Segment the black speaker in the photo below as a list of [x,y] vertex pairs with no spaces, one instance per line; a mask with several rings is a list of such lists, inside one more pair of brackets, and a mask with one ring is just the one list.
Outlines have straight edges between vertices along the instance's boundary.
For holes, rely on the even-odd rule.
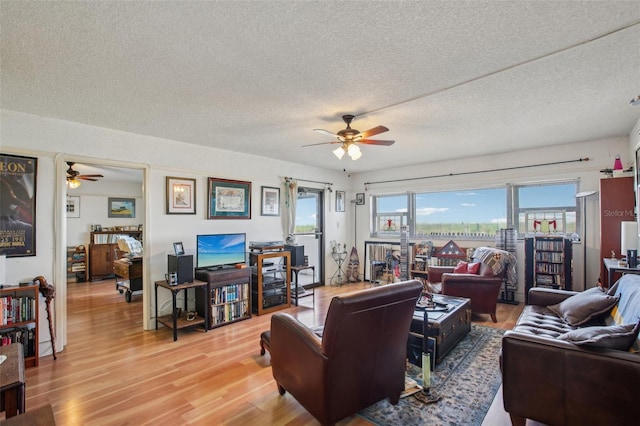
[[285,250],[290,251],[291,255],[291,266],[305,266],[304,245],[285,245]]
[[177,272],[178,284],[188,283],[193,282],[194,276],[193,255],[180,255],[168,254],[168,272]]

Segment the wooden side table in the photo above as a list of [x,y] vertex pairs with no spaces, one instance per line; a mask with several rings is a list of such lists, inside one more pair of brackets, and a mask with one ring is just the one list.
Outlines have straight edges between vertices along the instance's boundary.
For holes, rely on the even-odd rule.
[[4,404],[4,409],[6,418],[16,416],[18,412],[25,413],[25,388],[24,361],[23,344],[15,343],[4,346],[0,346],[0,354],[7,357],[5,361],[0,365],[0,394],[3,396],[0,399]]
[[[204,281],[196,280],[190,283],[186,283],[172,286],[168,284],[166,280],[155,281],[155,301],[156,331],[159,323],[173,329],[173,340],[177,341],[177,330],[187,327],[203,324],[206,333],[209,328],[208,322],[210,303],[204,303],[204,318],[199,316],[194,312],[195,317],[192,319],[187,319],[187,290],[191,288],[201,289],[204,293],[204,300],[210,300],[210,296],[209,283]],[[168,315],[158,317],[158,287],[164,288],[170,291],[172,295],[172,313]],[[180,315],[177,306],[177,294],[183,290],[185,291],[184,308],[184,312]]]

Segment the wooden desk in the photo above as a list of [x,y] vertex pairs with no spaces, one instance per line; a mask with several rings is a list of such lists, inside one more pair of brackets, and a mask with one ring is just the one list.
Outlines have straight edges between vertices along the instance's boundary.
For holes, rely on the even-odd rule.
[[627,266],[619,266],[618,259],[603,258],[604,266],[608,273],[608,282],[611,287],[615,282],[613,281],[614,273],[619,272],[623,274],[627,273],[640,275],[640,268],[636,267],[637,268],[631,268]]
[[25,413],[25,385],[23,344],[11,344],[9,345],[0,347],[0,355],[6,355],[7,359],[0,365],[0,401],[5,412],[5,418],[16,416],[18,412]]
[[[173,329],[173,340],[177,341],[177,330],[183,328],[203,324],[206,333],[209,328],[208,322],[210,303],[204,303],[204,317],[196,316],[191,320],[187,320],[187,290],[190,288],[202,289],[204,298],[203,300],[210,300],[210,296],[209,283],[204,281],[196,280],[190,283],[186,283],[172,286],[168,284],[166,280],[155,281],[155,303],[156,331],[159,323]],[[172,293],[172,314],[162,316],[158,317],[158,286],[167,289]],[[184,312],[179,314],[176,297],[178,293],[183,290],[185,291],[184,306]]]

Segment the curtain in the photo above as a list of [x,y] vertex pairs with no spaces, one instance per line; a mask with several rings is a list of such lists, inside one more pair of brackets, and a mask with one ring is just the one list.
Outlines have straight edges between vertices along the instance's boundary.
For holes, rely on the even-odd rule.
[[286,237],[285,240],[287,244],[291,244],[295,243],[295,236],[294,236],[296,224],[297,187],[298,188],[297,181],[290,178],[285,178],[284,185],[285,205],[283,218],[284,222],[284,233]]

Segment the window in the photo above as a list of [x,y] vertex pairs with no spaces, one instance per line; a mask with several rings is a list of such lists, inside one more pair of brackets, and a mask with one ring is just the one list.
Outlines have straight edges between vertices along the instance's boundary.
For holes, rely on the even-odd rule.
[[414,234],[419,237],[435,235],[442,235],[459,234],[474,238],[485,236],[494,237],[496,232],[501,228],[505,228],[507,223],[507,205],[506,188],[499,188],[466,190],[445,192],[415,193],[415,221]]
[[408,224],[408,194],[398,194],[396,195],[386,195],[374,197],[373,210],[373,224],[372,235],[379,236],[400,236],[400,227]]
[[454,236],[469,239],[494,239],[497,231],[506,228],[516,228],[520,236],[534,232],[555,233],[569,235],[575,233],[578,228],[578,211],[575,197],[578,181],[543,183],[532,185],[520,185],[491,188],[437,192],[412,192],[405,194],[373,196],[372,236],[399,236],[400,226],[409,225],[414,238],[442,237],[447,238]]
[[514,186],[514,212],[517,223],[517,228],[520,235],[537,232],[548,233],[555,233],[569,235],[577,232],[577,203],[575,197],[577,190],[577,181],[569,182]]

